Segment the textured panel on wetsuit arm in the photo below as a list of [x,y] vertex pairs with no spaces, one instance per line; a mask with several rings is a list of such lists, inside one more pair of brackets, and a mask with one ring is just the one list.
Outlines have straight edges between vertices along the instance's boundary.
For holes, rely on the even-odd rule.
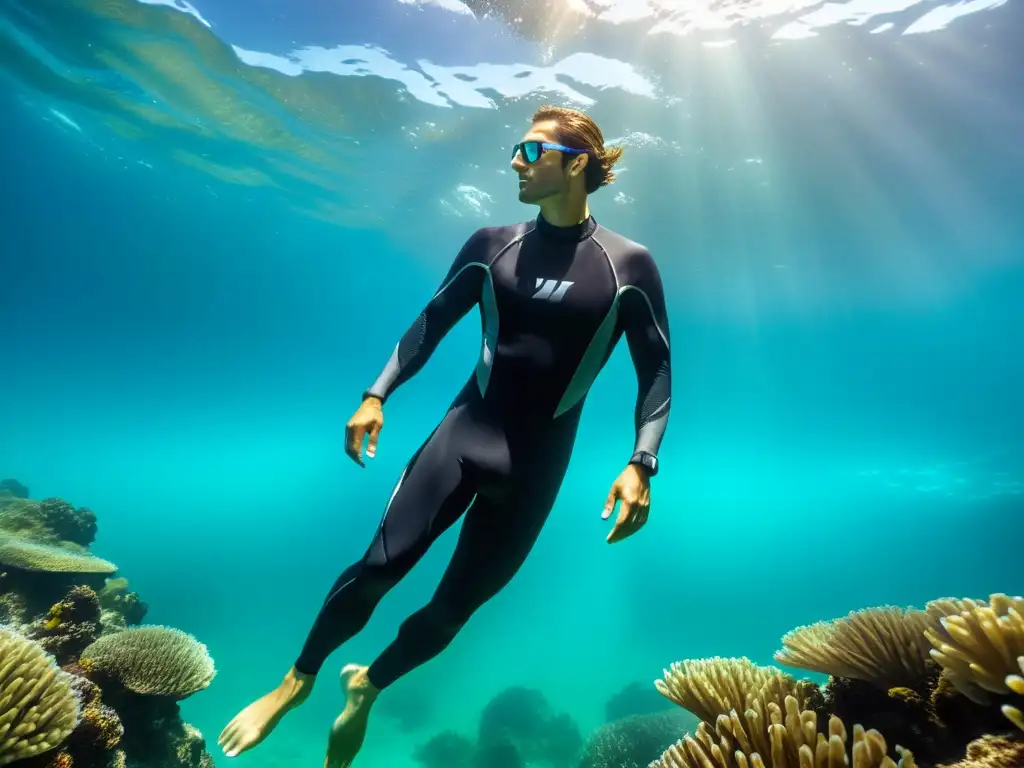
[[638,379],[638,391],[635,410],[636,439],[634,451],[646,451],[656,456],[667,425],[671,396],[671,361],[668,324],[664,293],[659,271],[649,252],[642,250],[630,256],[621,277],[623,285],[620,317]]
[[401,385],[421,369],[447,333],[481,298],[481,290],[496,233],[494,228],[479,229],[466,242],[453,262],[439,288],[399,341],[384,369],[370,388],[364,392],[364,396],[375,396],[384,401]]

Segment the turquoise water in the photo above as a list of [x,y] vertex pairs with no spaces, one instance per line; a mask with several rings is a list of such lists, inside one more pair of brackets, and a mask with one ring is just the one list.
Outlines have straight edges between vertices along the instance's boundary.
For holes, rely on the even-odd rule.
[[[1019,212],[1024,188],[1024,108],[1015,41],[1024,23],[1020,3],[674,6],[590,5],[590,20],[522,5],[504,14],[455,3],[378,2],[369,7],[218,0],[180,7],[129,0],[5,0],[0,6],[3,202],[0,208],[0,476],[21,479],[36,498],[59,496],[98,514],[96,553],[115,562],[150,608],[146,621],[182,627],[207,644],[219,669],[214,684],[182,705],[222,766],[215,736],[237,710],[281,679],[335,576],[365,549],[401,468],[438,420],[476,361],[479,326],[473,317],[456,326],[426,368],[388,402],[378,456],[363,471],[343,455],[344,424],[468,235],[477,227],[535,216],[516,201],[507,152],[541,103],[582,106],[626,149],[620,180],[590,200],[597,220],[650,247],[665,279],[674,345],[674,406],[645,530],[610,548],[601,506],[632,448],[635,377],[623,343],[589,397],[572,465],[548,527],[519,577],[478,613],[444,654],[399,682],[389,694],[417,711],[411,732],[381,705],[357,765],[407,768],[414,747],[446,727],[473,734],[482,707],[509,685],[536,687],[587,734],[603,722],[605,701],[630,682],[649,684],[676,659],[740,655],[768,664],[785,630],[875,604],[918,605],[937,597],[1021,593],[1024,520],[1024,371],[1017,338],[1024,323],[1024,234]],[[363,633],[332,657],[309,702],[238,766],[321,765],[326,731],[342,702],[335,674],[348,661],[368,663],[431,593],[457,537],[456,526],[382,604]]]

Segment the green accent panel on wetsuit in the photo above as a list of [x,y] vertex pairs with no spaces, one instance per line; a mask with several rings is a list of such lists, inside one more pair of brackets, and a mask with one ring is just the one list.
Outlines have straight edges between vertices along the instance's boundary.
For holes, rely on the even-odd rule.
[[576,405],[588,391],[603,367],[615,332],[621,291],[616,293],[609,311],[595,333],[555,411],[556,418]]
[[497,342],[499,326],[499,319],[496,295],[490,268],[484,265],[480,265],[484,269],[485,277],[481,292],[482,330],[482,347],[476,370],[476,378],[481,395],[485,396],[493,364],[493,359]]

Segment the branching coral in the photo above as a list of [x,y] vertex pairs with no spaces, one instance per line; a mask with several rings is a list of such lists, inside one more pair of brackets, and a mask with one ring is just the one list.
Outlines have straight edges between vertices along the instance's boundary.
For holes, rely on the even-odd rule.
[[800,681],[776,668],[756,665],[746,657],[734,658],[713,657],[672,663],[670,670],[664,670],[664,679],[655,681],[656,688],[663,695],[709,724],[714,724],[719,716],[726,715],[733,710],[753,709],[761,713],[770,702],[780,706],[787,696],[793,696],[802,708],[818,698],[819,693],[816,686],[808,681]]
[[916,768],[912,753],[897,746],[896,750],[901,757],[898,763],[888,756],[886,741],[879,732],[854,725],[852,751],[847,750],[847,728],[837,716],[830,716],[827,735],[818,730],[816,712],[801,710],[795,697],[787,696],[784,701],[785,715],[782,707],[771,701],[767,706],[767,719],[750,709],[745,712],[742,721],[736,710],[718,717],[714,729],[706,722],[702,722],[694,735],[688,734],[671,746],[651,768],[798,768],[846,768],[852,762],[856,768]]
[[929,653],[942,666],[949,681],[960,693],[978,704],[989,704],[991,693],[1005,695],[1012,691],[1006,679],[1020,670],[1017,658],[1024,655],[1024,598],[997,593],[991,596],[988,604],[972,600],[955,601],[946,599],[929,603],[927,610],[932,621],[924,634],[933,647]]
[[[1005,703],[1001,709],[1004,715],[1015,725],[1024,732],[1024,713],[1018,708]],[[1005,682],[1006,686],[1013,692],[1024,697],[1024,677],[1016,674],[1011,674],[1006,677]],[[1017,660],[1020,671],[1024,676],[1024,656],[1020,656]]]
[[139,694],[156,695],[182,699],[208,687],[215,675],[214,664],[205,645],[179,629],[156,625],[129,628],[100,638],[82,652],[82,659],[91,663],[97,672],[113,678],[128,691]]
[[72,732],[79,722],[80,702],[72,687],[69,675],[58,668],[53,658],[37,643],[5,628],[0,628],[0,756],[0,766],[46,752],[59,746]]
[[777,651],[774,659],[789,666],[819,672],[833,676],[867,681],[884,690],[899,686],[914,687],[926,676],[929,646],[923,634],[930,619],[924,611],[884,606],[853,611],[840,619],[818,622],[792,630],[783,637],[784,650]]

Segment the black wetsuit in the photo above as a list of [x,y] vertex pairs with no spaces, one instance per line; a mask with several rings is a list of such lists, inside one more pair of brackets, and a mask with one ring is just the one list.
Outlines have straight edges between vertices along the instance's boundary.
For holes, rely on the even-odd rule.
[[404,621],[395,640],[369,668],[370,681],[382,689],[444,649],[473,613],[510,581],[528,555],[552,507],[569,462],[585,396],[624,332],[638,376],[635,452],[657,453],[666,425],[670,399],[669,331],[660,275],[649,251],[588,219],[582,225],[555,228],[540,216],[533,222],[477,230],[465,243],[437,292],[399,342],[383,372],[366,394],[384,399],[421,369],[446,333],[475,305],[481,308],[483,347],[475,370],[440,423],[403,469],[368,551],[340,575],[324,603],[295,666],[301,673],[316,674],[330,653],[364,627],[377,603],[417,562],[436,538],[467,512],[453,558],[430,603]]

